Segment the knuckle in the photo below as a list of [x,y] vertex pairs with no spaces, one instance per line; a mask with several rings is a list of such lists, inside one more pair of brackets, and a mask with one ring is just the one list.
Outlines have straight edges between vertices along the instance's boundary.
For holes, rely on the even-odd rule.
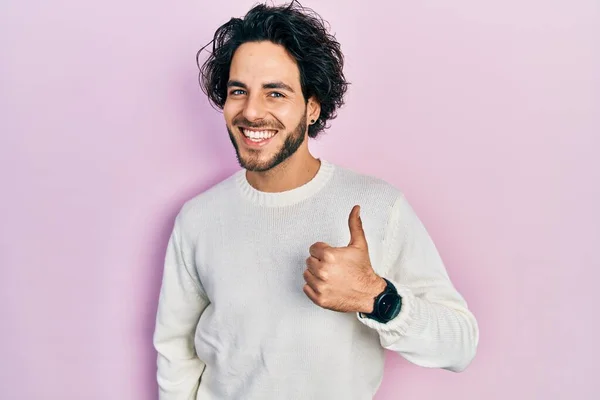
[[322,296],[326,291],[326,285],[322,284],[324,283],[317,281],[315,282],[314,283],[314,291],[320,296]]
[[333,249],[325,249],[323,255],[324,261],[329,262],[335,262],[335,255]]
[[320,269],[318,273],[320,279],[324,280],[328,280],[330,276],[330,272],[325,269]]
[[317,291],[316,294],[314,301],[317,304],[321,306],[322,306],[323,301],[324,299],[322,295]]
[[324,296],[326,296],[329,292],[329,285],[326,283],[324,283],[322,282],[318,284],[318,293]]
[[328,298],[325,296],[320,296],[319,301],[319,305],[322,307],[326,308],[330,306],[330,302]]

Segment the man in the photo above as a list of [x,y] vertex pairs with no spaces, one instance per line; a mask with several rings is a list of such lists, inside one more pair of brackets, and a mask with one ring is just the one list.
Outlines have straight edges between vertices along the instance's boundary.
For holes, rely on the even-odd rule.
[[242,170],[186,203],[178,214],[167,250],[154,341],[158,354],[158,381],[161,400],[216,399],[273,400],[364,400],[373,398],[382,380],[385,348],[417,365],[462,372],[473,359],[478,341],[477,323],[460,294],[454,288],[431,239],[401,192],[383,181],[352,172],[311,155],[307,141],[321,133],[342,103],[346,87],[340,46],[315,13],[294,3],[281,7],[256,6],[242,19],[232,19],[216,31],[211,55],[201,67],[201,84],[211,101],[223,110],[226,126]]

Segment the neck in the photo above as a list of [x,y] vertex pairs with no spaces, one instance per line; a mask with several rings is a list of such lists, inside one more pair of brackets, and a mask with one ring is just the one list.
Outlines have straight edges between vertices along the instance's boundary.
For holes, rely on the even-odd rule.
[[313,179],[319,170],[321,163],[318,159],[311,155],[308,151],[302,152],[299,150],[283,162],[271,169],[263,172],[247,171],[246,176],[249,184],[257,190],[264,192],[282,192],[294,189],[307,183]]

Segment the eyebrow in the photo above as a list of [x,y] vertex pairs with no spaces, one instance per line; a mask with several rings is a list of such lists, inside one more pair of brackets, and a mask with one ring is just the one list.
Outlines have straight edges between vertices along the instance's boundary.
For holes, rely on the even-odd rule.
[[[280,81],[274,81],[276,82],[272,82],[264,83],[262,86],[263,89],[279,89],[288,91],[294,94],[294,90],[288,85]],[[247,89],[247,85],[240,81],[235,80],[231,80],[227,82],[227,87],[238,87],[242,88]]]

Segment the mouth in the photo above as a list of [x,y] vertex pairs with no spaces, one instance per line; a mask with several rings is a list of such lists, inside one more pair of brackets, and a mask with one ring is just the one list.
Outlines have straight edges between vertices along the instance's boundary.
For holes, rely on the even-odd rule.
[[243,127],[239,127],[239,129],[243,135],[244,140],[246,144],[253,147],[266,145],[278,132],[277,130],[269,129],[254,129]]

